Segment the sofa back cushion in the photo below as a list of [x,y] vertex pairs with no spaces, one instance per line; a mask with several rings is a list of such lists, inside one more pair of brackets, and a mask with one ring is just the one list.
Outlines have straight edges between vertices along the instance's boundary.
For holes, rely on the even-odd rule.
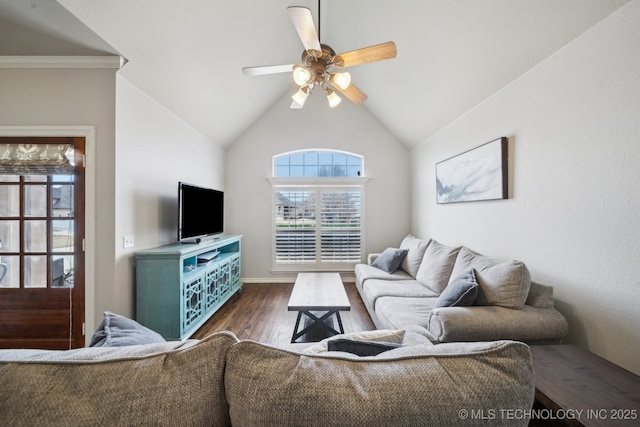
[[422,261],[425,251],[430,244],[430,240],[419,239],[411,235],[407,235],[400,244],[400,249],[407,249],[407,253],[399,267],[413,278],[415,278],[419,267]]
[[[109,348],[105,347],[42,353],[39,357],[34,351],[32,360],[16,361],[0,361],[0,425],[58,425],[62,426],[123,425],[230,425],[223,381],[226,351],[238,340],[232,333],[221,332],[197,342],[176,349],[157,352],[164,346],[172,346],[173,343],[142,345]],[[117,354],[118,358],[104,359],[104,354]],[[61,357],[56,361],[56,352]]]
[[525,264],[520,261],[515,260],[501,261],[489,258],[474,252],[464,246],[457,257],[451,277],[454,278],[473,267],[479,287],[475,305],[489,306],[493,305],[516,309],[521,309],[524,305],[530,290],[530,274]]
[[421,264],[415,277],[417,281],[439,295],[443,292],[449,282],[460,248],[444,245],[432,239],[424,254]]
[[[312,426],[342,425],[355,426],[389,425],[400,426],[433,425],[460,425],[460,409],[484,410],[502,408],[529,410],[533,402],[534,380],[529,349],[525,344],[509,341],[486,343],[443,344],[436,346],[416,346],[422,353],[405,356],[384,356],[411,348],[404,347],[371,357],[316,355],[304,355],[275,348],[251,341],[242,341],[231,348],[227,355],[225,382],[232,426],[276,426],[289,425]],[[510,425],[518,425],[519,421],[509,420]],[[527,419],[520,421],[520,425],[527,426]]]
[[533,307],[542,308],[554,308],[553,293],[553,287],[551,286],[541,284],[534,281],[531,281],[530,289],[525,304]]

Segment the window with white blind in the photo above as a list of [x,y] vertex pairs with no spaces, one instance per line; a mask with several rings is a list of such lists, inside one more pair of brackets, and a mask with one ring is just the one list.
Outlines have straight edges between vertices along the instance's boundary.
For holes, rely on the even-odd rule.
[[[349,270],[362,259],[363,236],[364,186],[366,181],[362,176],[362,157],[348,153],[312,150],[303,152],[288,153],[274,157],[274,176],[271,180],[272,184],[273,240],[273,270],[315,270]],[[316,159],[323,159],[321,167],[313,161]],[[284,163],[301,162],[288,167]],[[313,175],[318,170],[323,171],[321,176]],[[336,161],[331,163],[334,153]],[[345,176],[348,172],[353,176]]]

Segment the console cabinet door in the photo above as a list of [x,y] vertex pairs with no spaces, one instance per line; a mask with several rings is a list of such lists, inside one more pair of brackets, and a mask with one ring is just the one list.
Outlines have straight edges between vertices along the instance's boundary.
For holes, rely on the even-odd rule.
[[182,313],[181,335],[188,331],[195,323],[197,323],[204,314],[204,275],[199,275],[184,282],[183,281],[182,293],[181,297],[182,305],[181,309]]
[[218,306],[220,302],[220,290],[218,285],[219,279],[220,269],[218,265],[215,265],[205,273],[205,312],[207,313]]

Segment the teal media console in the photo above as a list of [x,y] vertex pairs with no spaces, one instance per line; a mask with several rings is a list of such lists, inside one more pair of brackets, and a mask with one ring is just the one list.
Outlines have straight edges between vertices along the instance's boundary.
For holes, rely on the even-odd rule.
[[192,244],[176,243],[134,253],[136,265],[136,321],[159,333],[167,340],[187,339],[213,315],[232,295],[241,290],[241,235],[222,235],[214,240]]

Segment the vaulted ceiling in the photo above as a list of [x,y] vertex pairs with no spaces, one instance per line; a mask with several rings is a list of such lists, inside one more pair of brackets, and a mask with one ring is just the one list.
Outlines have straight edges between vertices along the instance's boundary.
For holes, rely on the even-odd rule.
[[[144,0],[0,0],[0,55],[122,55],[128,62],[120,71],[123,77],[216,143],[226,147],[286,93],[294,94],[296,87],[289,73],[252,77],[244,76],[241,70],[245,66],[291,64],[299,61],[303,48],[287,12],[287,6],[307,6],[318,23],[318,0],[210,0],[170,1]],[[320,8],[320,38],[339,53],[388,41],[396,42],[398,54],[395,59],[350,67],[353,81],[370,98],[358,108],[365,108],[408,147],[415,146],[536,65],[625,4],[628,0],[322,0]],[[297,110],[290,110],[291,120],[296,120]],[[332,111],[340,115],[340,105]]]

